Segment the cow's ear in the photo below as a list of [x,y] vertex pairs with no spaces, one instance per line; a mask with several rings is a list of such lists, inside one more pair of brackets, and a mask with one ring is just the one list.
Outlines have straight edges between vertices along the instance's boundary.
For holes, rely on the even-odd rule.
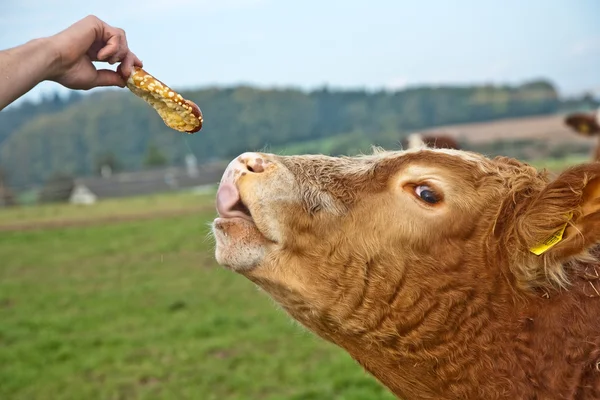
[[543,281],[562,284],[568,281],[564,267],[565,263],[577,257],[587,257],[589,250],[600,242],[600,163],[592,163],[571,168],[560,174],[557,178],[533,195],[517,210],[510,234],[517,239],[518,253],[522,255],[516,262],[516,272],[525,281],[538,282]]

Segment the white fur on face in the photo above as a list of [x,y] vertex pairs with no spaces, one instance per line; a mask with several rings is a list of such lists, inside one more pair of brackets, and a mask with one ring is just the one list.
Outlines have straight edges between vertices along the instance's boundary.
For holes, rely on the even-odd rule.
[[[463,159],[484,169],[486,158],[478,154],[452,149],[416,149],[391,152],[377,150],[371,155],[365,155],[352,158],[336,158],[321,156],[293,156],[286,160],[300,159],[307,165],[296,164],[297,174],[306,174],[306,186],[299,187],[292,169],[285,167],[280,161],[271,161],[266,169],[259,173],[244,172],[233,168],[241,168],[246,153],[230,165],[232,169],[226,172],[227,178],[237,185],[244,203],[251,210],[253,221],[241,218],[233,218],[217,219],[213,224],[213,234],[217,242],[216,255],[218,263],[238,271],[247,271],[258,266],[269,251],[282,244],[287,231],[285,211],[291,209],[301,212],[297,206],[310,197],[319,208],[330,215],[341,216],[347,211],[344,205],[328,192],[311,186],[311,179],[320,180],[322,186],[329,188],[329,174],[354,175],[369,174],[378,162],[401,157],[406,154],[421,152],[443,154]],[[406,176],[418,175],[423,177],[444,175],[443,170],[429,167],[426,155],[424,160],[405,171]],[[439,183],[447,194],[454,194],[455,187],[447,187],[444,181]],[[276,155],[260,154],[266,160],[275,160]],[[340,188],[342,192],[346,189],[351,192],[357,188]],[[329,165],[336,167],[330,169],[318,167]],[[258,154],[247,154],[255,159]],[[458,194],[450,199],[459,199]]]
[[257,266],[264,258],[266,241],[252,222],[237,218],[231,220],[217,219],[213,224],[212,231],[217,243],[215,255],[216,259],[219,264],[230,268],[237,271],[243,271],[251,269]]

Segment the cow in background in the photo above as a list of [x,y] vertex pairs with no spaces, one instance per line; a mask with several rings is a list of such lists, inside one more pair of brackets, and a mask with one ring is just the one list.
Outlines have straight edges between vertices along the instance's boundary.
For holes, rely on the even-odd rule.
[[402,147],[405,149],[412,149],[425,147],[430,148],[460,149],[459,143],[453,138],[448,135],[432,133],[433,134],[426,135],[419,133],[411,133],[408,137],[402,140]]
[[587,137],[598,136],[598,142],[594,151],[593,160],[596,161],[600,161],[600,107],[595,114],[587,113],[573,113],[568,115],[565,119],[565,124],[578,134]]

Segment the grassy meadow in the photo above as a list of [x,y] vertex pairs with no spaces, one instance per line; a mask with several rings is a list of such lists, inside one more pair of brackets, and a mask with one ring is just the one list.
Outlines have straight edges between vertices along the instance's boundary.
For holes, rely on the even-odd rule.
[[[269,298],[246,279],[218,266],[214,260],[209,224],[214,217],[214,191],[202,193],[163,194],[127,199],[106,200],[92,206],[44,205],[0,210],[0,399],[40,400],[121,399],[179,399],[226,400],[257,399],[328,400],[393,399],[391,395],[341,350],[315,337],[293,322]],[[538,160],[532,164],[557,172],[586,159],[571,158],[560,160]]]
[[[259,399],[346,399],[390,399],[394,398],[341,350],[313,336],[294,323],[263,293],[243,278],[216,265],[208,225],[214,216],[213,196],[187,193],[108,201],[89,207],[62,205],[26,207],[0,211],[0,399],[44,400],[73,399],[204,399],[208,400]],[[61,221],[86,222],[63,227]]]

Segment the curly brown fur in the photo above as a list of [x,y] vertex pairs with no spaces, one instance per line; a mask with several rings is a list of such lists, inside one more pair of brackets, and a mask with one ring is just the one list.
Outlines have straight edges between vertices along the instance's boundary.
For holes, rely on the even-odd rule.
[[[474,153],[442,149],[419,149],[400,152],[376,151],[373,155],[339,158],[320,156],[279,156],[256,153],[243,154],[227,168],[217,204],[223,218],[215,220],[214,230],[217,241],[217,260],[261,286],[290,315],[314,333],[346,350],[353,358],[401,399],[600,399],[600,223],[600,162],[573,167],[553,179],[545,172],[510,158],[489,159]],[[566,223],[563,239],[538,257],[529,250]],[[231,218],[234,208],[225,208],[228,191],[235,191],[251,216]],[[422,190],[433,190],[439,200],[430,204],[420,197]]]

